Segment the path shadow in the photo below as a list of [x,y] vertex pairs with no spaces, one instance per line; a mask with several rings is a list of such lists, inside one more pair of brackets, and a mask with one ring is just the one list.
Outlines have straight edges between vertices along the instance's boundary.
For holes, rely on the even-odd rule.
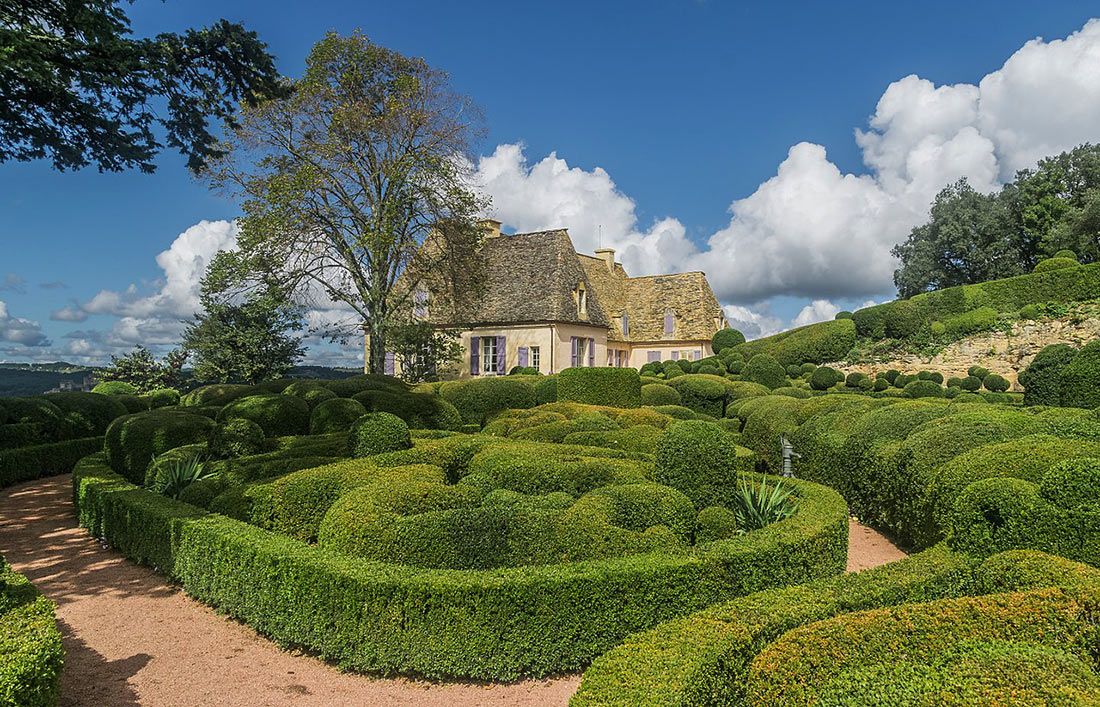
[[65,621],[59,621],[65,653],[65,663],[61,678],[61,693],[58,707],[128,707],[141,705],[136,693],[129,684],[129,680],[152,660],[152,656],[144,653],[138,653],[123,659],[109,661],[74,634],[70,626]]

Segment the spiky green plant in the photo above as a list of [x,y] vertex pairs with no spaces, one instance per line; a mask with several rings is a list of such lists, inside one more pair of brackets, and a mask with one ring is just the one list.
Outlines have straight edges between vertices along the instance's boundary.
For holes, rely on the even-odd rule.
[[177,500],[183,490],[193,483],[212,477],[215,473],[205,468],[205,462],[199,457],[190,457],[185,459],[177,459],[165,460],[159,464],[151,487],[153,491]]
[[741,477],[738,492],[734,498],[734,512],[736,516],[738,533],[742,535],[790,517],[797,511],[798,503],[793,499],[794,489],[779,479],[769,486],[767,478],[762,479],[759,484],[754,484]]

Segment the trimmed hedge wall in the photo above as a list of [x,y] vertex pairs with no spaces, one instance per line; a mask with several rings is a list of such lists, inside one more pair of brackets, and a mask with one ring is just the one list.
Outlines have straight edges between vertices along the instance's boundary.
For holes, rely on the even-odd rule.
[[466,424],[483,424],[487,415],[507,409],[521,409],[534,407],[536,403],[535,387],[533,383],[520,376],[489,376],[470,380],[450,381],[443,383],[439,390],[440,397],[454,406]]
[[507,679],[579,669],[634,631],[723,600],[775,585],[807,581],[842,571],[847,553],[847,513],[843,502],[834,491],[806,482],[794,482],[800,497],[800,509],[793,517],[744,536],[703,545],[690,555],[646,554],[600,561],[485,571],[425,570],[346,557],[137,488],[109,469],[100,454],[81,461],[74,473],[74,499],[81,525],[137,561],[158,567],[194,596],[283,644],[304,647],[347,668],[384,673],[413,673],[427,676]]
[[840,319],[801,327],[739,345],[734,349],[748,360],[756,354],[767,354],[773,357],[783,366],[807,363],[819,364],[843,359],[855,344],[857,325],[852,319]]
[[0,489],[17,483],[70,472],[79,460],[102,449],[105,437],[92,437],[47,444],[30,446],[0,451]]
[[15,707],[51,707],[57,704],[59,693],[59,681],[63,663],[63,650],[60,631],[56,620],[54,603],[40,594],[26,578],[12,570],[4,558],[0,555],[0,705]]
[[636,369],[630,368],[598,367],[570,367],[557,374],[557,401],[573,402],[622,408],[636,408],[641,406],[642,402],[640,377]]

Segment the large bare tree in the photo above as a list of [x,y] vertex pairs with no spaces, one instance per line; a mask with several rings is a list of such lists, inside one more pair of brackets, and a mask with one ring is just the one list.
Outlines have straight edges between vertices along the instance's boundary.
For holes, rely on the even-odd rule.
[[323,298],[350,312],[348,319],[331,324],[327,333],[336,339],[364,326],[370,338],[368,369],[379,374],[385,368],[386,330],[405,312],[426,278],[453,298],[471,290],[477,278],[478,216],[489,204],[470,186],[471,144],[481,131],[481,115],[472,102],[452,89],[447,75],[422,61],[373,44],[359,32],[346,37],[331,32],[311,50],[302,79],[289,82],[289,95],[242,108],[235,128],[218,147],[225,153],[207,172],[212,185],[243,199],[237,251],[220,253],[207,272],[206,285],[216,291],[275,281],[292,289],[304,304],[318,305]]

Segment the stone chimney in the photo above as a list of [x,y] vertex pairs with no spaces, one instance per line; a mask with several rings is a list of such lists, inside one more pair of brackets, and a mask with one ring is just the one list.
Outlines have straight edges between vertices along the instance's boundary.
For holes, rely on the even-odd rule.
[[479,224],[485,232],[485,238],[501,237],[501,222],[497,220],[487,218],[482,220]]
[[602,248],[594,251],[595,256],[603,259],[605,262],[609,272],[614,272],[615,262],[614,258],[616,250],[608,248]]

